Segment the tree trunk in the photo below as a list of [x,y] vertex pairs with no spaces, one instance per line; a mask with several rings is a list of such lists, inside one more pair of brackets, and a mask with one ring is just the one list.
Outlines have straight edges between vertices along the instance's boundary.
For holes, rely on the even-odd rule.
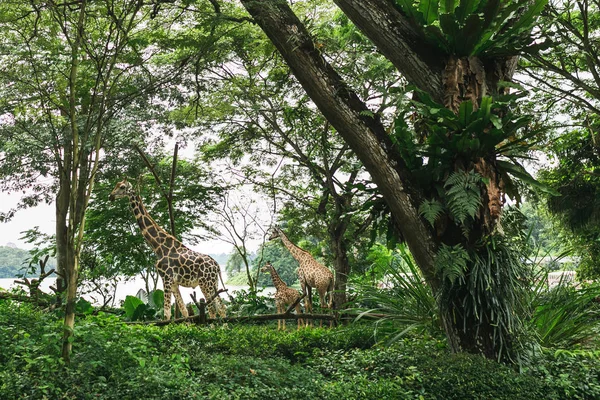
[[[77,259],[73,253],[74,252],[70,251],[69,252],[66,271],[67,279],[66,301],[65,308],[65,313],[63,337],[62,352],[62,356],[66,364],[70,364],[70,357],[72,346],[73,331],[75,322],[75,313],[77,290],[77,282],[78,276]],[[73,246],[69,246],[71,249],[72,250]]]
[[345,230],[344,228],[340,234],[340,229],[334,229],[330,234],[332,251],[333,251],[335,275],[335,279],[333,299],[333,309],[338,309],[347,303],[347,283],[350,272],[350,267],[348,262],[346,242],[345,243],[344,234]]
[[[59,190],[56,199],[55,210],[56,222],[55,226],[57,253],[57,274],[56,287],[58,295],[57,301],[60,302],[62,299],[62,294],[65,292],[67,283],[66,271],[67,261],[67,221],[69,198],[69,192],[64,188],[71,186],[67,184],[59,183]],[[65,179],[60,177],[61,182]]]

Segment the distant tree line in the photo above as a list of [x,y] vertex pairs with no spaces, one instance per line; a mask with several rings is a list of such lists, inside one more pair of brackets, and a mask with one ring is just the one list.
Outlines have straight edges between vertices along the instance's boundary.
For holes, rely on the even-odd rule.
[[[28,250],[21,249],[9,246],[0,246],[0,278],[14,278],[26,274],[29,276],[35,276],[39,273],[37,270],[29,268],[29,262],[31,255]],[[55,259],[49,259],[47,266],[50,268],[55,268],[56,264]]]

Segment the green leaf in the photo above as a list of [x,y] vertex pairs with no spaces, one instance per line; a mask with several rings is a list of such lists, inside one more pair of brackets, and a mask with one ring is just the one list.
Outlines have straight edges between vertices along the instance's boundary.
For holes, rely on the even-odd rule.
[[525,13],[523,13],[517,21],[513,23],[505,35],[509,37],[518,34],[522,30],[529,29],[534,22],[536,17],[540,14],[548,2],[548,0],[536,0],[527,10]]
[[420,0],[418,7],[422,14],[425,22],[427,25],[431,24],[438,19],[439,4],[439,0]]
[[492,22],[494,21],[498,14],[500,9],[500,0],[488,0],[484,7],[483,12],[484,20],[484,24],[483,24],[485,28],[489,27]]
[[443,279],[448,279],[452,286],[456,280],[461,281],[464,279],[469,263],[471,259],[467,251],[460,245],[450,246],[443,244],[436,256],[435,263],[437,272],[442,274]]
[[481,191],[479,186],[482,180],[480,175],[472,171],[456,171],[449,176],[444,185],[446,192],[447,204],[451,214],[457,222],[463,226],[468,217],[473,219],[482,203],[481,196]]
[[439,201],[435,200],[426,200],[419,206],[419,214],[429,222],[433,227],[438,217],[442,214],[443,210],[443,206]]
[[422,13],[417,10],[413,5],[413,1],[409,0],[396,0],[396,4],[398,4],[403,12],[407,16],[420,25],[425,25],[424,17],[423,17]]
[[439,18],[441,30],[450,38],[452,43],[454,43],[457,36],[458,36],[460,28],[454,15],[455,14],[446,13],[444,14],[440,14]]
[[124,307],[126,316],[131,320],[133,317],[136,310],[139,305],[144,304],[142,300],[134,296],[126,296],[126,298],[123,307]]
[[502,130],[503,125],[502,121],[500,117],[494,114],[490,114],[489,119],[490,117],[490,120],[496,129]]
[[442,12],[449,14],[454,14],[454,12],[456,5],[456,1],[454,0],[444,0],[441,5]]
[[464,27],[461,33],[461,42],[457,43],[457,53],[460,44],[461,51],[460,54],[463,55],[472,55],[476,44],[478,43],[483,33],[483,20],[479,15],[475,14],[470,14],[467,19]]
[[158,289],[154,291],[153,290],[151,298],[153,303],[153,306],[158,309],[162,309],[164,304],[164,291],[159,289]]
[[459,122],[464,129],[469,123],[470,123],[472,111],[473,111],[473,106],[471,101],[469,100],[470,101],[465,101],[460,104],[459,113],[458,112],[459,118]]
[[474,11],[479,3],[479,0],[460,0],[460,5],[456,8],[454,13],[456,18],[459,22],[464,22],[469,15]]
[[523,182],[542,191],[543,192],[555,196],[561,196],[561,194],[549,186],[545,185],[538,181],[529,174],[522,166],[503,160],[498,160],[496,161],[498,168],[503,170],[517,178]]
[[78,313],[87,314],[91,314],[94,310],[92,304],[88,301],[82,298],[81,298],[77,301],[76,306],[76,312]]
[[490,120],[491,110],[493,100],[491,96],[486,96],[482,97],[481,102],[479,108],[477,112],[477,118],[483,120],[484,124],[488,124],[486,123]]

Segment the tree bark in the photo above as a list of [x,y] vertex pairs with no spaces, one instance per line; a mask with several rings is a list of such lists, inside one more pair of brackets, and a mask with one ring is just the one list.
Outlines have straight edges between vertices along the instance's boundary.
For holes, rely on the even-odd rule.
[[344,305],[347,301],[347,283],[350,272],[350,266],[348,261],[346,243],[344,238],[345,228],[341,227],[341,230],[334,228],[333,232],[330,232],[331,244],[333,253],[335,274],[333,301],[333,309],[338,309]]
[[441,75],[444,68],[444,60],[437,55],[437,51],[429,46],[416,31],[416,27],[405,18],[390,0],[333,0],[336,4],[355,25],[376,45],[378,49],[406,78],[410,83],[427,92],[435,99],[441,103],[444,94]]

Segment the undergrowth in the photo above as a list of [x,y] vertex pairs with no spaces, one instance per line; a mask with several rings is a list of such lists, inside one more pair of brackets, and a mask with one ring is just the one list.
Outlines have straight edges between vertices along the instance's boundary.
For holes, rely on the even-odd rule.
[[37,311],[26,305],[0,300],[0,399],[334,399],[536,399],[591,399],[600,397],[600,356],[593,352],[546,352],[520,373],[509,367],[477,356],[449,354],[443,341],[432,337],[417,335],[404,337],[388,347],[377,346],[372,335],[372,327],[367,324],[357,324],[330,329],[316,328],[278,332],[273,325],[257,326],[231,325],[227,327],[202,328],[191,325],[161,327],[125,324],[116,317],[105,315],[92,316],[77,320],[71,365],[65,366],[60,358],[61,321],[58,316]]

